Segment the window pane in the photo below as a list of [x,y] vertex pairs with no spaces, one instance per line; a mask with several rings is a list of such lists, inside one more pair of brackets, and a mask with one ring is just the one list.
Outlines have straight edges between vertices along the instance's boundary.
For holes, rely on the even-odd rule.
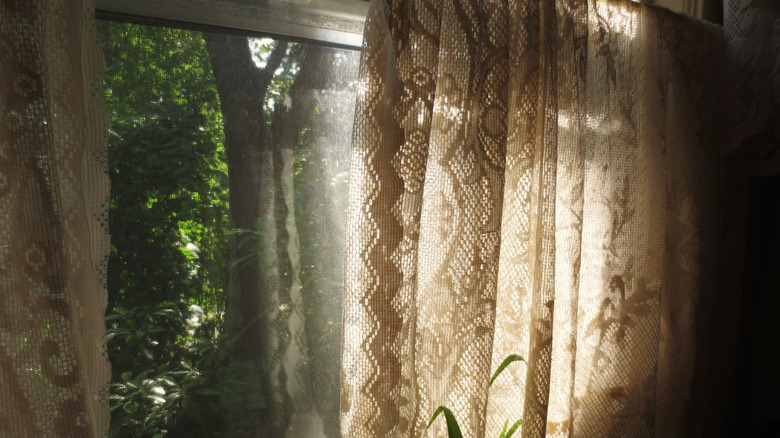
[[112,428],[120,436],[153,436],[160,433],[176,436],[338,436],[342,282],[348,161],[357,72],[357,53],[310,45],[111,22],[99,22],[99,33],[106,59],[106,106],[112,121],[109,142],[109,169],[112,187],[110,214],[112,252],[109,264],[108,347],[113,369],[111,392]]
[[116,18],[116,14],[124,16],[148,17],[194,24],[216,26],[261,33],[265,35],[279,35],[286,38],[312,40],[338,46],[359,48],[361,44],[363,27],[368,7],[367,0],[166,0],[96,0],[95,5],[102,17]]

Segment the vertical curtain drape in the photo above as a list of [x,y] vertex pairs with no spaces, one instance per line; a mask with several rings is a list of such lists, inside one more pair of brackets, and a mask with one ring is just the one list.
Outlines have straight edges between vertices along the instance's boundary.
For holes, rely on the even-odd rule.
[[[342,435],[347,437],[420,436],[436,405],[452,407],[466,436],[495,436],[506,420],[524,419],[523,436],[707,436],[705,400],[691,398],[707,393],[715,348],[737,288],[742,233],[739,226],[741,183],[738,160],[728,153],[746,144],[760,174],[776,170],[780,51],[776,5],[761,1],[727,0],[725,30],[650,7],[619,0],[389,0],[375,3],[368,19],[353,150],[346,277],[342,386]],[[106,393],[109,370],[104,349],[105,264],[108,252],[105,137],[107,123],[93,87],[102,59],[91,35],[92,9],[90,0],[0,0],[0,436],[105,436],[108,424]],[[524,355],[529,364],[514,364],[488,389],[489,372],[510,352]]]
[[107,385],[110,374],[104,345],[105,271],[108,252],[107,215],[108,187],[105,140],[107,120],[101,106],[102,93],[95,87],[102,58],[91,31],[93,11],[90,0],[1,0],[0,5],[0,408],[0,437],[103,437],[108,429]]
[[[373,4],[366,26],[353,144],[346,268],[342,389],[342,437],[421,436],[432,413],[441,404],[453,410],[466,437],[498,436],[504,424],[523,418],[522,437],[693,436],[702,429],[703,415],[691,407],[695,371],[709,361],[697,344],[711,345],[706,323],[714,324],[712,299],[739,291],[742,178],[738,159],[728,155],[726,40],[721,28],[660,9],[627,1],[541,0],[390,0]],[[514,364],[488,389],[489,373],[512,353],[524,355],[528,364]],[[431,436],[443,436],[445,427],[441,419]]]

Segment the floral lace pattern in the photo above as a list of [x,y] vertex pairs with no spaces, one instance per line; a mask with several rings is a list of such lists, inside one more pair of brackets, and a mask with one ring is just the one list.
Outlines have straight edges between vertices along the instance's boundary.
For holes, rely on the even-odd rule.
[[[498,1],[390,0],[374,3],[367,22],[353,144],[346,270],[342,391],[342,434],[346,437],[421,437],[432,412],[441,404],[453,410],[466,437],[498,436],[505,421],[523,418],[522,436],[681,436],[692,426],[687,416],[696,356],[697,311],[700,300],[720,285],[708,278],[734,274],[713,272],[725,244],[719,234],[730,225],[721,213],[727,208],[723,187],[736,180],[722,166],[721,94],[724,38],[722,29],[647,5],[614,0]],[[509,367],[488,391],[489,373],[511,352],[526,356],[529,366]],[[434,436],[445,436],[443,423],[432,426]]]
[[90,29],[93,13],[87,0],[26,0],[0,2],[0,153],[0,331],[0,437],[56,436],[104,437],[108,429],[107,385],[110,374],[105,348],[105,270],[109,249],[107,227],[108,184],[105,137],[108,123],[101,106],[100,94],[93,90],[103,60]]

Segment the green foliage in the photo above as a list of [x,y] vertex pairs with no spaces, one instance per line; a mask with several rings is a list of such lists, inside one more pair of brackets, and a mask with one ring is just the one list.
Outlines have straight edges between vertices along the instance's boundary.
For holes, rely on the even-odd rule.
[[121,431],[126,437],[129,430],[134,431],[133,436],[161,436],[167,432],[176,400],[181,397],[181,385],[170,377],[170,373],[162,372],[155,376],[149,376],[150,371],[145,371],[136,376],[129,371],[121,375],[121,382],[112,383],[112,392],[110,396],[112,421],[109,437],[119,436]]
[[109,261],[109,305],[135,306],[143,303],[182,300],[198,303],[206,309],[222,310],[220,285],[224,284],[225,231],[227,220],[226,166],[223,159],[224,143],[218,99],[204,41],[199,33],[176,29],[154,28],[119,23],[101,22],[100,33],[107,64],[105,79],[107,109],[113,121],[109,139],[109,164],[112,192],[109,222],[114,250]]
[[[283,60],[266,92],[265,110],[268,123],[272,123],[272,114],[276,103],[280,103],[291,87],[299,71],[299,65],[303,52],[301,44],[291,44],[287,50],[287,55]],[[250,44],[255,62],[264,67],[266,62],[274,48],[277,42],[271,39],[264,38],[257,40],[251,40]]]
[[447,408],[443,406],[439,406],[433,415],[426,428],[429,428],[440,413],[444,413],[447,425],[449,438],[462,438],[462,433],[456,419],[451,411]]
[[108,328],[107,341],[111,362],[123,368],[136,370],[141,369],[150,369],[161,363],[167,364],[178,359],[181,354],[175,338],[157,336],[169,327],[178,325],[182,317],[178,307],[174,303],[165,302],[154,305],[139,306],[129,309],[116,305],[106,317]]
[[[449,438],[462,438],[462,433],[454,415],[449,409],[443,406],[439,406],[431,418],[426,428],[429,428],[440,413],[444,413],[447,425],[448,435]],[[504,359],[491,378],[489,387],[510,363],[517,361],[527,362],[522,356],[515,354],[508,356]],[[504,426],[499,438],[510,438],[522,424],[522,420],[517,420],[508,431],[507,428],[509,421],[505,422]]]
[[174,303],[162,303],[154,306],[142,306],[129,310],[117,306],[106,318],[109,322],[108,343],[113,360],[119,360],[121,364],[133,363],[132,370],[125,371],[111,384],[110,405],[112,420],[109,437],[151,437],[169,435],[201,437],[220,436],[217,432],[223,428],[224,416],[220,400],[236,387],[223,378],[226,360],[224,349],[217,347],[222,338],[215,336],[216,322],[196,305],[192,305],[187,320],[187,336],[178,340],[177,344],[167,346],[163,351],[149,339],[148,333],[165,330],[170,318],[179,318]]
[[[262,236],[255,230],[229,230],[225,144],[220,106],[209,58],[201,33],[189,31],[100,21],[99,34],[107,63],[105,76],[106,108],[113,122],[109,135],[109,169],[112,191],[109,220],[112,246],[108,272],[108,352],[114,374],[110,389],[111,437],[154,437],[161,436],[220,437],[230,430],[225,406],[235,406],[236,395],[246,391],[245,370],[229,356],[222,322],[228,269],[262,260],[257,253],[250,253],[243,259],[229,260],[227,244],[229,233],[239,233],[238,247],[250,245]],[[339,355],[339,321],[314,317],[326,305],[336,309],[332,314],[339,314],[340,304],[332,290],[340,288],[342,272],[330,255],[343,253],[335,237],[321,237],[333,225],[322,221],[320,210],[328,201],[321,187],[332,183],[327,156],[306,151],[311,147],[308,127],[301,131],[294,164],[296,217],[301,231],[302,288],[308,340],[315,357],[323,353]],[[300,45],[291,45],[267,92],[266,122],[272,125],[275,104],[281,103],[295,80],[305,51]],[[261,40],[253,45],[257,63],[267,59],[275,45],[269,40]],[[309,359],[305,364],[317,373],[327,367]],[[338,388],[317,388],[333,395],[338,410]],[[332,366],[338,359],[321,361]],[[329,416],[337,421],[338,413]]]
[[207,51],[200,32],[100,21],[98,32],[107,62],[105,77],[106,107],[112,122],[109,138],[109,170],[112,191],[109,218],[112,245],[108,273],[108,350],[113,376],[109,394],[112,415],[111,436],[121,437],[190,436],[217,436],[222,424],[219,388],[230,387],[220,380],[219,370],[226,360],[218,345],[224,307],[223,287],[226,276],[228,203],[221,112]]

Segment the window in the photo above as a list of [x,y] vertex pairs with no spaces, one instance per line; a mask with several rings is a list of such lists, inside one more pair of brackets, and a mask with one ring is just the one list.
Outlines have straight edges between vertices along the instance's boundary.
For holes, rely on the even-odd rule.
[[358,52],[310,44],[105,20],[99,23],[98,35],[106,57],[106,108],[112,121],[109,142],[109,165],[112,187],[110,222],[112,252],[109,264],[108,347],[113,370],[111,390],[111,436],[233,436],[250,431],[261,436],[339,436],[339,396],[341,303],[348,162],[357,73]]
[[362,39],[363,25],[368,8],[368,0],[159,0],[96,0],[96,6],[100,17],[126,19],[131,17],[135,20],[146,21],[171,21],[192,26],[203,25],[277,36],[287,40],[306,40],[322,44],[356,48],[360,46]]

